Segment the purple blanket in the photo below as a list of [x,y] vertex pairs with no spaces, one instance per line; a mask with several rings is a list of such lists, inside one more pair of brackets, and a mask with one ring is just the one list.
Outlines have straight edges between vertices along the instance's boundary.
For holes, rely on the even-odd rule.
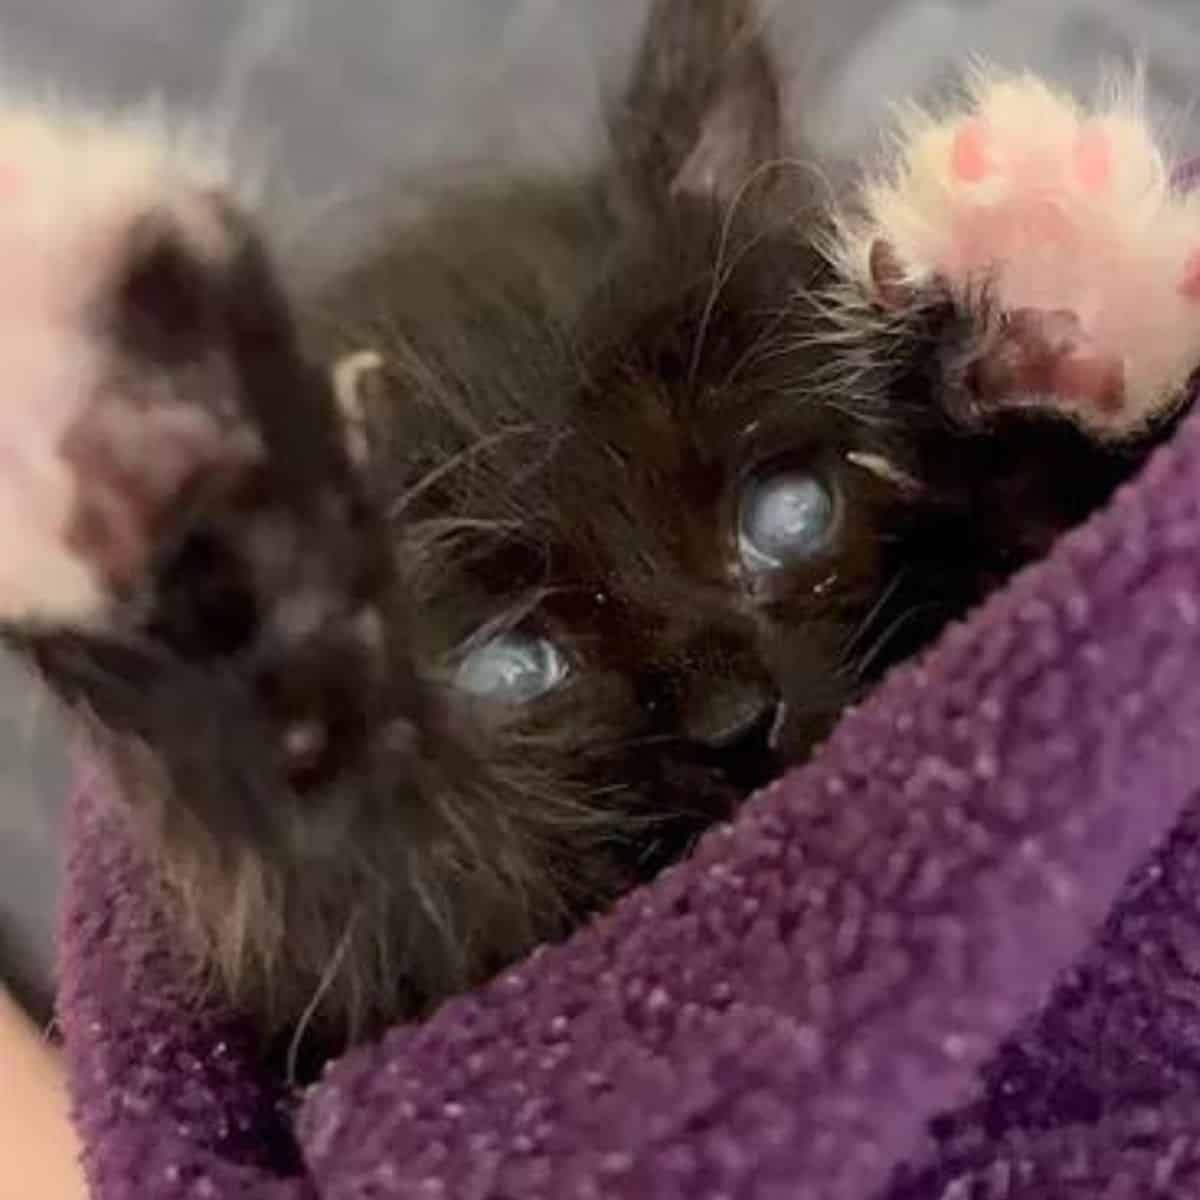
[[749,802],[735,826],[711,833],[694,857],[560,947],[548,949],[430,1019],[349,1055],[298,1103],[252,1068],[248,1037],[233,1018],[185,999],[169,939],[144,902],[146,875],[100,782],[82,789],[76,807],[65,931],[62,1024],[91,1177],[99,1200],[203,1198],[709,1198],[1126,1197],[1200,1195],[1200,437],[1200,434],[1198,415],[1110,507],[915,664],[894,674],[862,709],[847,715],[819,756]]

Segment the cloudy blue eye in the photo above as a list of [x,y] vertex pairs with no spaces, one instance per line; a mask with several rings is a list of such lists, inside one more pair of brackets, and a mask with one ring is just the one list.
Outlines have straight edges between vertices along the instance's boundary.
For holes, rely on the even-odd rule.
[[465,691],[482,698],[513,704],[521,704],[537,698],[555,688],[569,673],[568,662],[554,644],[543,638],[519,631],[507,631],[472,649],[460,662],[456,676],[456,684]]
[[738,527],[738,546],[744,565],[752,571],[772,571],[803,564],[825,553],[831,544],[837,507],[832,492],[818,476],[804,471],[785,471],[759,478],[748,486],[742,498]]

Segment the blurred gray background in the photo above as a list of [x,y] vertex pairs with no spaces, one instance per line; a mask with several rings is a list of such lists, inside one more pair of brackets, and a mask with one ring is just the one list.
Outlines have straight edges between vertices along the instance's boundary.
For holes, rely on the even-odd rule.
[[[555,165],[585,159],[594,143],[596,101],[620,79],[635,40],[646,0],[102,0],[0,0],[0,60],[11,78],[58,86],[89,100],[123,104],[162,94],[182,110],[220,116],[257,158],[270,163],[269,208],[290,243],[334,258],[370,210],[344,203],[398,171],[482,156]],[[1104,66],[1144,58],[1153,96],[1170,115],[1180,149],[1200,150],[1200,122],[1192,123],[1200,49],[1200,2],[1183,0],[764,0],[764,14],[799,82],[790,109],[817,149],[842,155],[870,145],[888,101],[933,87],[971,53],[1090,85]],[[29,993],[44,989],[51,975],[55,899],[58,887],[58,825],[68,780],[61,729],[36,684],[10,663],[0,661],[0,974]]]

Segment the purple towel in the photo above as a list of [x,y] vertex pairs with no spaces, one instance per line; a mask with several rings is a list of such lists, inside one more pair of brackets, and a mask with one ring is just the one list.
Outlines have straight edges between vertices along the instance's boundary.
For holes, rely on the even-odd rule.
[[1190,803],[1200,783],[1200,414],[1111,506],[916,663],[893,674],[863,708],[849,714],[817,758],[750,801],[734,826],[711,833],[692,858],[561,946],[548,949],[430,1019],[349,1055],[298,1103],[253,1068],[247,1035],[231,1017],[187,999],[166,932],[147,914],[145,873],[100,782],[78,796],[66,912],[62,1022],[89,1169],[99,1200],[169,1197],[505,1198],[945,1198],[1200,1196],[1200,806]]

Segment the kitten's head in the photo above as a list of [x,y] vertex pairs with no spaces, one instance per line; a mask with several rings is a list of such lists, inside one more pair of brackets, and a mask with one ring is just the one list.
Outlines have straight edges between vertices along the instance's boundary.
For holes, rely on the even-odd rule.
[[[402,833],[429,819],[488,871],[507,859],[516,874],[493,879],[498,894],[528,902],[529,937],[551,936],[685,851],[700,829],[729,816],[747,792],[806,755],[848,703],[1092,504],[1116,474],[1070,427],[1027,421],[972,435],[940,401],[941,381],[960,367],[976,331],[967,317],[936,298],[900,313],[843,295],[818,247],[826,233],[812,171],[786,142],[774,69],[747,3],[656,3],[629,91],[612,118],[612,157],[589,181],[502,183],[440,198],[428,221],[395,237],[328,299],[327,353],[360,367],[342,378],[365,431],[362,468],[374,505],[388,513],[420,674],[446,718],[437,736],[463,776],[454,788],[410,798],[399,783],[390,819]],[[509,911],[461,879],[451,937],[474,928],[478,910]],[[521,948],[483,936],[467,977],[486,972]],[[411,843],[417,876],[432,862],[424,829]],[[1069,462],[1077,484],[1066,497],[1055,490],[1058,463]]]
[[[159,623],[169,648],[154,661],[159,696],[188,697],[122,722],[155,747],[167,866],[205,948],[235,995],[268,1022],[293,1023],[307,1008],[334,1035],[417,1012],[561,933],[669,861],[782,767],[803,758],[850,701],[1093,503],[1120,472],[1071,429],[1021,418],[983,437],[960,426],[939,396],[970,347],[972,322],[936,299],[898,314],[843,295],[820,251],[822,198],[784,138],[777,80],[747,0],[658,0],[628,92],[612,115],[612,154],[588,179],[503,182],[442,195],[428,220],[400,232],[335,286],[312,311],[311,343],[335,370],[365,509],[366,572],[355,568],[355,594],[329,604],[331,571],[284,570],[319,552],[276,501],[266,525],[229,507],[201,520],[163,569],[172,602],[194,614],[202,578],[206,628],[225,627],[225,606],[240,613],[230,646]],[[1054,491],[1064,462],[1076,479],[1067,497]]]

